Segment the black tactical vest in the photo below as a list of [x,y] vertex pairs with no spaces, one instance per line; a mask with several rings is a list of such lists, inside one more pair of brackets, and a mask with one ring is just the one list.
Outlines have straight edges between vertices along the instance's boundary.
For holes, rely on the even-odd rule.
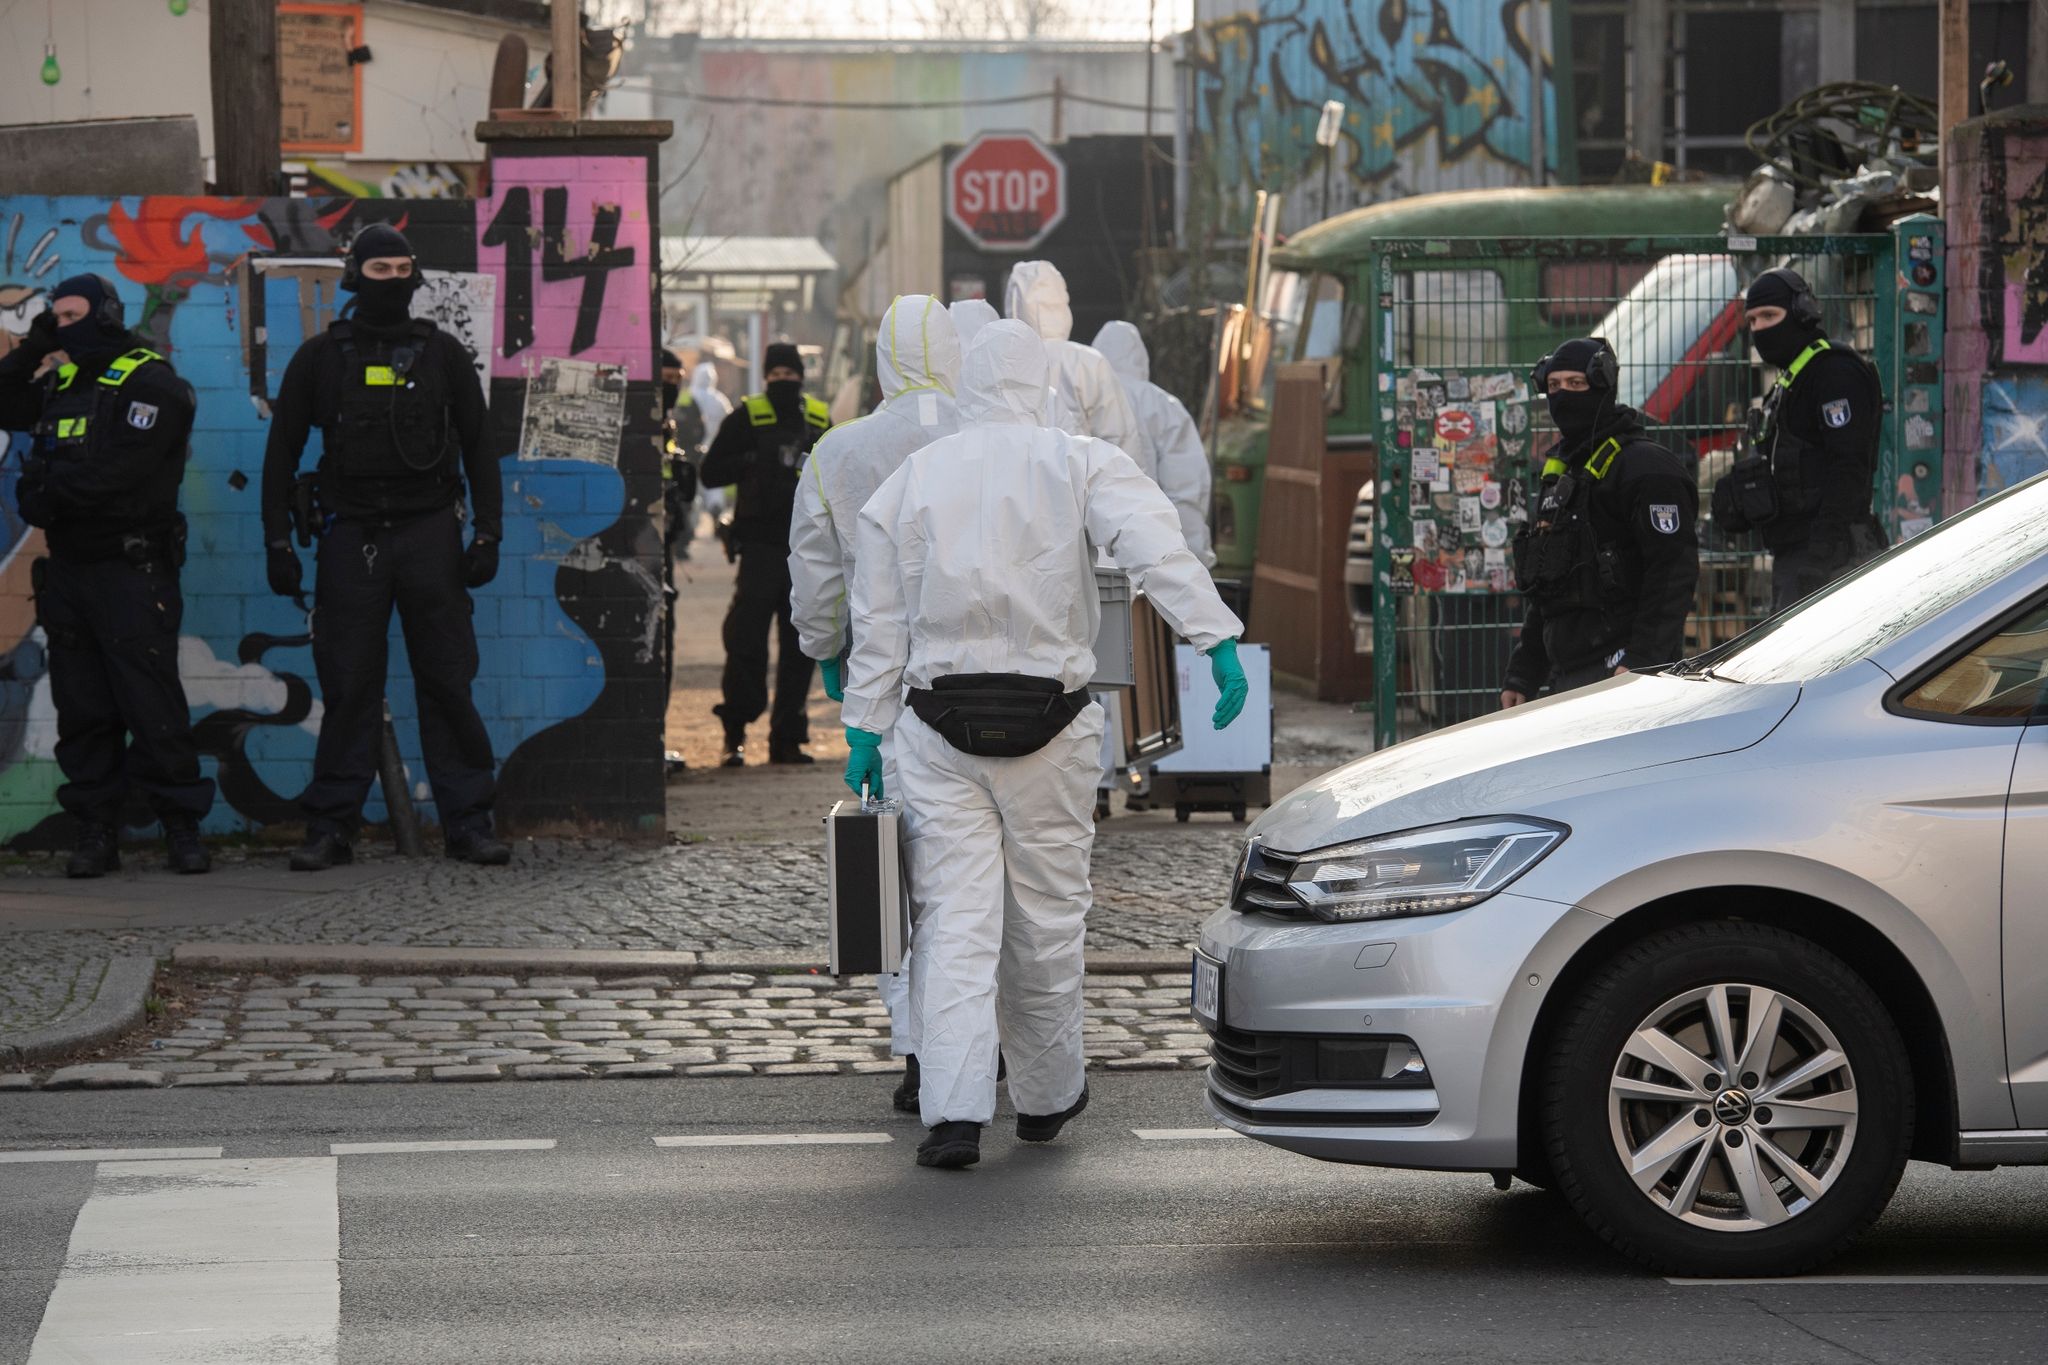
[[396,341],[362,336],[349,320],[335,322],[329,331],[341,352],[343,387],[335,426],[325,433],[323,471],[344,480],[449,482],[457,477],[457,444],[453,435],[448,393],[438,366],[428,363],[428,343],[436,332],[433,323],[416,319]]

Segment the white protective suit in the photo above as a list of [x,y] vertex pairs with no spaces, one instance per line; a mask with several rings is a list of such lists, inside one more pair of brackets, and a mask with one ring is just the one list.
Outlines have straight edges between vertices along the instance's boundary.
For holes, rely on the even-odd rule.
[[1146,474],[1142,431],[1123,389],[1109,363],[1093,347],[1071,340],[1072,316],[1066,283],[1057,268],[1047,261],[1025,261],[1012,268],[1005,291],[1005,314],[1030,326],[1044,341],[1050,372],[1050,395],[1043,414],[1047,424],[1075,435],[1096,437],[1128,453]]
[[[706,446],[731,412],[733,406],[719,388],[717,366],[711,361],[701,361],[692,372],[690,391],[702,415],[706,433]],[[707,487],[702,490],[699,504],[715,521],[728,508],[729,500],[724,489]]]
[[987,323],[999,320],[1000,315],[986,299],[965,299],[948,304],[948,312],[954,324],[960,345],[963,350],[970,344],[974,335]]
[[[958,429],[955,399],[961,353],[949,311],[928,295],[899,296],[884,314],[876,339],[877,374],[885,399],[872,414],[834,427],[819,439],[808,460],[795,500],[790,536],[792,622],[807,656],[821,660],[836,658],[847,648],[847,585],[855,575],[855,534],[861,508],[910,453]],[[916,1052],[907,970],[878,977],[878,992],[890,1012],[892,1050],[898,1057]],[[882,748],[885,792],[895,783],[893,740],[885,734]]]
[[[919,902],[911,1001],[917,1019],[922,1120],[989,1123],[994,1111],[999,1030],[1017,1112],[1049,1116],[1073,1106],[1083,1089],[1083,940],[1103,713],[1092,703],[1043,749],[1021,758],[984,758],[957,750],[906,707],[905,690],[954,674],[1025,674],[1081,690],[1096,671],[1092,645],[1100,618],[1093,575],[1096,546],[1108,552],[1176,630],[1205,650],[1242,631],[1183,540],[1173,508],[1125,452],[1039,424],[1048,366],[1044,345],[1029,327],[1007,320],[987,325],[967,349],[960,388],[961,430],[910,455],[861,512],[853,598],[854,640],[843,712],[846,725],[894,737],[910,878]],[[1014,903],[1005,914],[1005,877]]]
[[1196,423],[1179,399],[1149,380],[1149,355],[1137,327],[1120,320],[1106,323],[1094,339],[1094,348],[1108,360],[1123,386],[1150,449],[1152,474],[1176,509],[1190,550],[1207,566],[1215,565],[1208,524],[1211,489],[1211,466]]

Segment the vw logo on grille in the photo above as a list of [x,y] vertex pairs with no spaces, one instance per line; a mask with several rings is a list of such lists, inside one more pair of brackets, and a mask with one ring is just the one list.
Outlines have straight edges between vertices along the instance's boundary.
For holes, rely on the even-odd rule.
[[1723,1092],[1715,1098],[1713,1105],[1714,1116],[1720,1123],[1730,1126],[1740,1125],[1748,1120],[1754,1108],[1752,1098],[1740,1089],[1731,1089]]

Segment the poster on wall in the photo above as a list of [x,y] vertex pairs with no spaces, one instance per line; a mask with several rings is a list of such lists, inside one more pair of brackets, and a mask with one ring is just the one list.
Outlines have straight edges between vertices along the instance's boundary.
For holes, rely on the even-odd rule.
[[518,454],[521,460],[573,460],[615,467],[625,424],[626,371],[623,367],[552,357],[538,358],[529,374]]
[[360,68],[349,56],[360,44],[361,4],[349,3],[310,3],[288,0],[277,8],[277,44],[281,114],[281,148],[286,152],[354,152],[362,149]]
[[423,285],[412,301],[412,316],[430,321],[462,342],[469,352],[481,386],[489,391],[492,352],[495,345],[497,277],[483,273],[427,270],[423,272]]

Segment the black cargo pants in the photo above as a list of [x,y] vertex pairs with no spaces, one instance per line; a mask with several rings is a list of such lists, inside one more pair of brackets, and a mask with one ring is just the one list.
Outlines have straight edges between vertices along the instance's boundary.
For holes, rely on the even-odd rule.
[[422,751],[439,818],[448,837],[488,830],[495,791],[492,744],[470,693],[480,662],[464,568],[460,521],[451,507],[390,527],[350,520],[338,521],[321,537],[317,554],[313,652],[324,708],[315,754],[315,776],[299,798],[312,829],[354,833],[377,766],[388,664],[388,632],[395,605],[414,676]]
[[770,728],[770,754],[790,750],[809,742],[807,706],[815,665],[802,651],[800,640],[791,620],[791,582],[785,545],[743,544],[740,548],[735,591],[722,627],[726,658],[722,678],[722,703],[713,709],[723,724],[727,744],[739,744],[746,727],[768,709],[769,631],[775,629],[778,653]]
[[132,783],[142,790],[159,819],[202,819],[211,808],[216,784],[202,775],[177,662],[183,603],[176,570],[166,562],[140,566],[125,559],[77,561],[49,557],[32,568],[37,617],[48,642],[52,698],[57,714],[56,759],[67,780],[56,793],[60,806],[82,822],[116,824]]

